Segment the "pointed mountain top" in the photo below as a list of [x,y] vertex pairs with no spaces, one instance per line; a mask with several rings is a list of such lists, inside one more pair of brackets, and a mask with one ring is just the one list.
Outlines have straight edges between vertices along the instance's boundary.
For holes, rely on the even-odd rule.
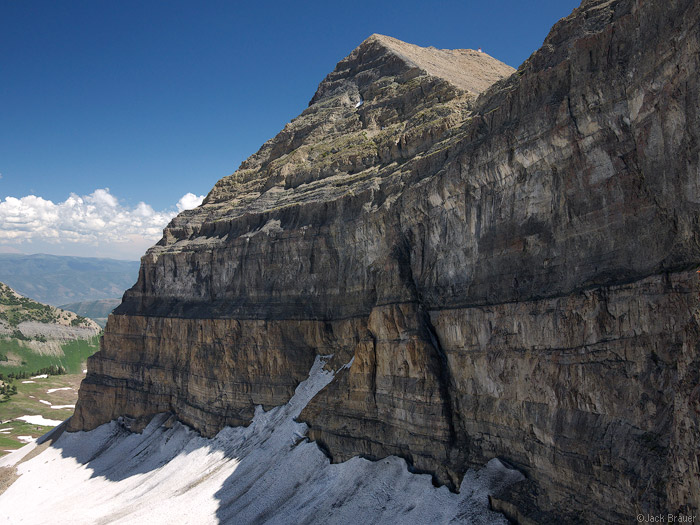
[[340,61],[333,72],[324,80],[312,102],[319,100],[328,90],[328,84],[343,79],[349,79],[360,74],[367,76],[368,70],[373,70],[378,74],[395,73],[400,69],[418,68],[430,75],[444,79],[460,89],[475,94],[481,93],[497,81],[513,73],[515,69],[480,51],[468,49],[439,49],[432,47],[422,47],[404,42],[392,37],[374,33],[366,39],[344,59]]
[[445,79],[460,89],[477,94],[483,92],[495,82],[513,73],[515,69],[479,50],[465,49],[439,49],[432,47],[422,47],[402,41],[392,37],[373,33],[365,42],[377,42],[401,58],[431,75]]

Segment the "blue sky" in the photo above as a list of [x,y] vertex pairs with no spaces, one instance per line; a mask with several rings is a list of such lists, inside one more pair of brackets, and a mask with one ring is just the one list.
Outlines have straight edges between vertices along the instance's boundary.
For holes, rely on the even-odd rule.
[[[182,196],[191,193],[188,203],[207,193],[218,179],[235,171],[239,164],[306,107],[321,79],[368,35],[377,32],[420,45],[444,48],[478,48],[515,67],[539,47],[554,22],[570,13],[580,2],[567,0],[523,1],[350,2],[336,3],[309,2],[135,1],[23,1],[0,0],[0,201],[31,196],[57,206],[75,194],[88,207],[90,202],[107,203],[132,214],[144,202],[158,217],[147,226],[153,229],[183,206]],[[0,249],[73,254],[95,253],[95,239],[28,243],[21,233],[10,239],[0,234]],[[99,255],[136,259],[153,237],[130,248],[128,239],[119,250],[100,247]],[[14,212],[23,213],[33,205],[12,203]],[[109,213],[103,213],[95,224],[109,220]],[[94,191],[106,189],[112,200]]]

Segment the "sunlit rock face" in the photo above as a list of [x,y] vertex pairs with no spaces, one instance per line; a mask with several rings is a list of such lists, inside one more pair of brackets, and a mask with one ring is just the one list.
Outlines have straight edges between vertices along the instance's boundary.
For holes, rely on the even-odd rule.
[[482,52],[425,49],[375,34],[361,44],[321,83],[308,108],[228,177],[220,180],[199,208],[180,214],[143,258],[138,281],[109,320],[101,351],[91,359],[70,430],[90,429],[124,415],[138,431],[157,412],[170,412],[208,437],[227,425],[250,423],[256,403],[268,408],[288,401],[318,355],[334,354],[339,363],[354,358],[300,413],[312,437],[335,462],[359,455],[375,460],[395,453],[454,489],[467,468],[498,456],[526,473],[528,479],[493,501],[518,519],[619,522],[643,513],[691,512],[700,508],[698,285],[693,269],[700,263],[700,93],[698,89],[700,5],[692,1],[588,1],[554,26],[542,47],[515,72]]

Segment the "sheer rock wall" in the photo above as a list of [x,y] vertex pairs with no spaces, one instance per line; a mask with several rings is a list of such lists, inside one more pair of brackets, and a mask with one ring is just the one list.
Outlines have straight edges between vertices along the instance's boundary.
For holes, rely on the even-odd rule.
[[318,354],[334,354],[338,365],[354,359],[302,412],[311,435],[335,462],[357,455],[374,458],[396,453],[453,488],[466,468],[498,456],[523,470],[529,479],[508,493],[494,496],[493,505],[522,520],[611,522],[633,519],[637,513],[691,512],[700,508],[700,381],[697,267],[700,262],[699,3],[691,1],[586,0],[572,15],[556,24],[540,49],[515,72],[482,52],[423,49],[376,34],[361,44],[323,81],[308,108],[228,177],[218,182],[201,207],[180,214],[143,258],[138,281],[109,320],[101,351],[90,359],[71,430],[89,429],[123,415],[136,431],[156,412],[171,411],[207,436],[227,425],[250,422],[256,403],[268,408],[288,400]]

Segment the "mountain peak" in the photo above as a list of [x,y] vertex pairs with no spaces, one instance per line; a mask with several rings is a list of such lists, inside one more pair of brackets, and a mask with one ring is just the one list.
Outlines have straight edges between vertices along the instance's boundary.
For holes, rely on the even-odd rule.
[[338,63],[336,67],[320,85],[310,104],[315,103],[336,93],[340,85],[350,83],[360,86],[383,76],[392,76],[411,70],[418,70],[435,77],[445,80],[460,90],[477,95],[485,90],[497,81],[513,73],[515,69],[480,51],[468,49],[439,49],[432,47],[423,47],[405,42],[392,37],[375,33],[371,35],[346,57]]

